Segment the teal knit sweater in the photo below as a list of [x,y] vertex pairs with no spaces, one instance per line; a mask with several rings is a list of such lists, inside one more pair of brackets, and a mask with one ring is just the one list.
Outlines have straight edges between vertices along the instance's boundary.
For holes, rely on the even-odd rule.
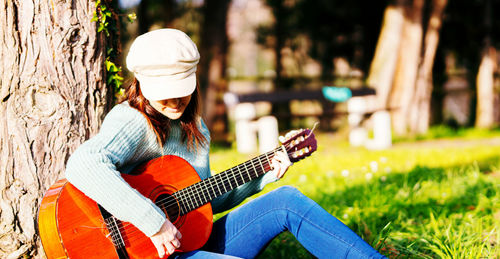
[[[147,123],[146,119],[141,113],[124,102],[115,106],[107,115],[98,134],[84,143],[72,154],[67,163],[65,175],[68,181],[119,219],[131,223],[148,236],[157,233],[166,219],[165,214],[149,199],[142,195],[123,180],[120,173],[130,173],[135,166],[146,161],[165,155],[177,155],[190,163],[202,179],[208,178],[211,174],[209,163],[209,144],[199,147],[194,153],[188,150],[186,144],[181,142],[181,130],[178,121],[172,121],[170,135],[162,150],[151,127]],[[218,213],[236,206],[249,196],[261,190],[266,184],[277,180],[273,174],[266,174],[237,188],[213,200],[212,205],[214,213]],[[209,131],[200,118],[199,129],[209,142],[210,138]]]

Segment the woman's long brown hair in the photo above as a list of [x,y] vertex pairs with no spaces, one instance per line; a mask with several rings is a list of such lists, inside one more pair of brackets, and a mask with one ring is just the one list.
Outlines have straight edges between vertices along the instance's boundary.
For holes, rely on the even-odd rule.
[[[163,146],[166,142],[169,136],[171,120],[152,107],[149,102],[142,94],[138,80],[134,78],[134,79],[127,89],[126,94],[126,100],[128,100],[130,106],[136,109],[144,115],[149,125],[153,130],[160,145]],[[190,101],[183,114],[179,119],[182,133],[181,137],[181,141],[187,144],[188,150],[193,151],[200,145],[207,144],[207,140],[204,135],[200,132],[198,126],[200,115],[200,99],[198,87],[196,89],[193,93]]]

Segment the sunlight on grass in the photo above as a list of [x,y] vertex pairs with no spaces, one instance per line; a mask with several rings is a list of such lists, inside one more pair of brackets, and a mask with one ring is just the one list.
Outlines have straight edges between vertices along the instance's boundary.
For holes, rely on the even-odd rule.
[[[446,142],[402,142],[387,150],[375,151],[352,147],[330,134],[324,133],[317,136],[319,147],[313,155],[291,167],[285,178],[276,183],[268,185],[260,195],[283,185],[292,185],[296,187],[346,224],[370,244],[389,257],[452,258],[499,258],[500,249],[500,144],[492,145],[487,139],[475,142],[473,136],[463,143],[463,138],[456,138]],[[284,233],[271,243],[261,256],[263,258],[313,258],[289,233]],[[218,149],[211,154],[211,165],[214,172],[222,171],[250,158],[252,156],[237,154],[235,149]]]

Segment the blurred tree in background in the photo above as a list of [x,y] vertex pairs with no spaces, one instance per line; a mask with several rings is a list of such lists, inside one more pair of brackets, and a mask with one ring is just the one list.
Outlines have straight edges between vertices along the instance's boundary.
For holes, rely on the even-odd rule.
[[[198,43],[202,57],[199,76],[200,84],[205,94],[205,117],[208,124],[219,132],[228,131],[224,118],[225,110],[221,100],[221,93],[227,90],[232,78],[226,73],[232,66],[229,49],[239,39],[228,40],[228,23],[232,4],[249,8],[259,1],[270,9],[271,21],[264,19],[255,29],[259,47],[257,55],[271,49],[274,54],[271,63],[274,74],[271,78],[275,89],[318,88],[324,85],[346,85],[354,88],[363,85],[377,88],[377,109],[389,109],[392,114],[394,131],[400,135],[425,133],[431,123],[452,123],[465,126],[474,124],[479,127],[491,128],[498,123],[498,95],[494,91],[494,76],[496,69],[495,36],[491,32],[498,22],[492,14],[499,2],[492,0],[461,1],[431,0],[342,1],[312,0],[243,0],[225,1],[214,4],[210,1],[171,1],[143,0],[139,5],[138,18],[140,33],[150,29],[154,24],[179,28],[191,34]],[[458,93],[469,94],[466,114],[467,122],[448,114],[446,107],[457,78],[467,86]],[[274,106],[272,112],[277,114],[290,113],[290,107],[286,104]],[[308,68],[311,62],[317,63],[318,71],[311,74]],[[185,15],[195,9],[196,17]],[[334,108],[323,104],[322,111]],[[256,76],[269,78],[269,74]]]

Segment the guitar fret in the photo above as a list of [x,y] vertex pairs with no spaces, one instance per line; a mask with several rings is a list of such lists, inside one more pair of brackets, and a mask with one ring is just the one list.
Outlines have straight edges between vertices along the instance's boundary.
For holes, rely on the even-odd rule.
[[229,176],[227,174],[228,171],[227,170],[223,172],[226,177],[226,182],[230,183],[229,184],[230,190],[234,189],[231,183]]
[[221,190],[219,186],[219,183],[216,179],[216,177],[213,177],[214,179],[215,184],[219,192],[220,193],[216,196],[222,195],[223,192]]
[[241,185],[245,183],[249,181],[245,179],[245,175],[243,174],[241,174],[240,170],[238,170],[236,171],[237,168],[235,168],[235,174],[237,174],[237,176],[240,181],[239,180],[238,184]]
[[181,198],[181,194],[179,191],[172,194],[172,196],[179,202],[180,214],[183,215],[186,213],[187,213],[184,209],[184,204],[182,196]]
[[198,183],[194,185],[192,185],[193,187],[193,192],[197,198],[195,196],[195,202],[196,200],[195,207],[195,208],[199,207],[201,204],[198,203],[201,202],[201,198],[199,188],[195,188],[198,187]]
[[209,183],[214,180],[212,179],[214,178],[208,178],[209,185],[211,186],[214,197],[212,198],[211,199],[215,198],[216,196],[217,198],[217,194],[214,188],[213,183]]
[[223,178],[223,173],[221,173],[217,175],[219,179],[219,184],[221,184],[224,190],[224,193],[227,192],[226,186],[225,186]]
[[[247,170],[247,174],[249,178],[248,177],[249,182],[252,178],[249,172]],[[240,166],[237,166],[238,170],[240,173],[240,175],[244,175],[241,173]]]
[[[247,173],[250,175],[250,171],[248,169],[246,165],[246,163],[241,164],[243,165]],[[251,179],[253,179],[252,177]]]
[[235,172],[232,170],[235,168],[231,168],[233,169],[230,169],[230,173],[231,172],[233,177],[235,181],[236,186],[240,185],[239,184],[238,180],[237,180]]
[[266,152],[264,155],[267,160],[270,170],[271,168],[271,163],[267,154]]
[[[256,175],[256,179],[259,175],[259,174],[256,169],[252,161],[251,163],[251,164],[253,168]],[[249,160],[251,161],[253,160]]]
[[189,199],[189,205],[192,207],[189,207],[189,211],[190,211],[195,208],[195,204],[193,200],[192,193],[190,190],[191,186],[190,186],[185,189],[187,193],[186,195]]
[[208,181],[203,181],[199,183],[203,185],[203,191],[205,200],[204,200],[203,204],[204,204],[211,200],[212,199],[210,191],[208,187]]
[[188,198],[185,194],[185,192],[182,192],[182,196],[181,194],[183,202],[181,203],[184,209],[184,213],[186,214],[190,211],[188,202],[187,198]]
[[183,200],[185,201],[184,203],[186,207],[186,210],[189,211],[191,210],[190,201],[190,196],[186,194],[188,188],[184,189],[180,191],[178,191],[182,193]]
[[207,200],[208,202],[207,196],[206,189],[203,182],[199,182],[197,188],[200,198],[200,206],[206,203]]
[[264,173],[266,172],[265,168],[262,164],[260,157],[259,158],[258,160],[260,165],[261,166]]
[[197,184],[196,182],[195,190],[197,193],[199,198],[198,201],[200,203],[196,205],[200,206],[202,205],[205,198],[204,195],[204,191],[201,184],[200,183],[202,182],[198,182]]

